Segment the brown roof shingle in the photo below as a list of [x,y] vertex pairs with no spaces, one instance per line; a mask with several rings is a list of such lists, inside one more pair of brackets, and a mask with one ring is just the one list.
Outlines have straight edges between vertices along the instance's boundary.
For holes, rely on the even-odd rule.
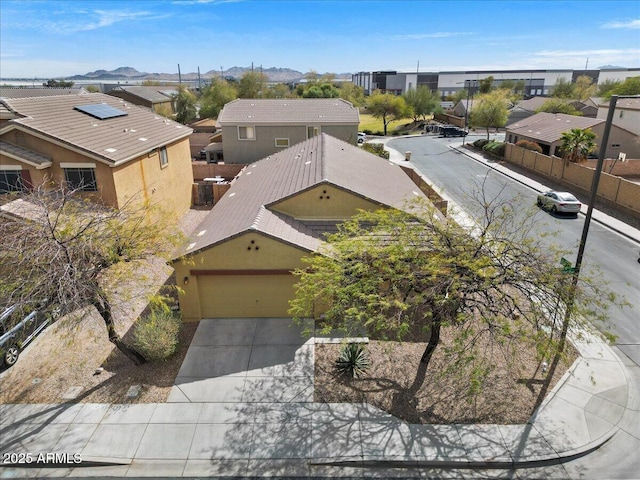
[[569,115],[560,113],[556,114],[542,112],[507,126],[507,132],[512,134],[519,135],[549,143],[559,140],[563,132],[568,131],[575,128],[582,129],[590,128],[604,122],[604,120],[600,119],[578,116]]
[[[104,94],[95,93],[77,96],[73,95],[33,98],[11,99],[1,100],[6,106],[25,117],[11,120],[4,125],[0,133],[16,128],[37,133],[110,165],[115,165],[126,162],[154,149],[184,138],[192,134],[192,129],[183,125],[153,113],[149,109],[124,102],[120,99]],[[100,120],[78,110],[74,107],[88,104],[95,105],[105,104],[125,112],[124,116]]]
[[308,124],[312,125],[323,124],[359,124],[359,110],[349,102],[341,99],[237,99],[226,104],[218,117],[218,122],[221,126],[243,124]]
[[384,206],[402,208],[407,200],[415,196],[424,196],[399,166],[350,144],[325,134],[322,134],[247,166],[236,179],[229,190],[196,229],[185,253],[191,254],[249,231],[258,231],[309,251],[316,251],[320,244],[320,232],[302,222],[272,210],[271,207],[280,201],[322,184],[329,184]]

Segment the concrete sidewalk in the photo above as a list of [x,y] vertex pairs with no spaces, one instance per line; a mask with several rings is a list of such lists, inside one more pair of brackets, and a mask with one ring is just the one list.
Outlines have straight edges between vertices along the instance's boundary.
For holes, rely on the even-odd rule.
[[[366,404],[316,404],[304,385],[312,387],[313,351],[317,339],[300,337],[300,330],[290,329],[288,319],[243,319],[241,328],[231,320],[202,320],[173,391],[170,404],[126,404],[0,405],[3,460],[16,460],[16,465],[3,465],[1,478],[58,476],[177,477],[227,476],[256,477],[412,478],[419,477],[457,478],[461,475],[484,478],[515,470],[518,478],[538,478],[550,475],[567,478],[561,462],[587,454],[613,436],[626,409],[629,394],[624,367],[612,350],[595,335],[583,335],[575,342],[582,355],[526,425],[412,425]],[[267,322],[272,335],[285,335],[287,342],[266,352],[260,322]],[[213,397],[191,399],[185,386],[192,382]],[[37,463],[39,453],[63,454],[58,464]],[[215,329],[219,340],[217,346],[205,341]],[[76,466],[74,454],[84,463]],[[205,373],[213,367],[218,373]]]

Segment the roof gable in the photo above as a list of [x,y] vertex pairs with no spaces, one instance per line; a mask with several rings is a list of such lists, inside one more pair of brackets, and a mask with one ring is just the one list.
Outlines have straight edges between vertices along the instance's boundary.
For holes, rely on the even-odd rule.
[[243,124],[301,124],[312,125],[333,123],[338,124],[359,124],[359,111],[351,103],[341,99],[237,99],[226,104],[220,114],[217,122],[220,126]]
[[232,184],[229,190],[201,223],[192,237],[186,253],[190,254],[232,238],[246,231],[255,230],[311,251],[317,250],[320,243],[318,232],[308,227],[305,223],[277,211],[277,204],[286,199],[291,199],[303,192],[323,184],[333,185],[342,190],[380,205],[402,208],[407,200],[414,196],[424,196],[399,166],[350,144],[325,134],[321,134],[245,167]]

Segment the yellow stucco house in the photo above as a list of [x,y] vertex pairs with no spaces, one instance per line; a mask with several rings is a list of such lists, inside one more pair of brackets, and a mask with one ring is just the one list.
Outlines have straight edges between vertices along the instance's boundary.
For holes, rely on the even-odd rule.
[[65,95],[30,98],[0,99],[0,194],[25,190],[46,181],[65,182],[82,190],[82,194],[116,208],[121,208],[127,201],[148,201],[175,215],[181,215],[190,208],[193,179],[189,139],[192,129],[158,115],[147,109],[104,94]]
[[399,166],[348,143],[325,134],[321,134],[245,167],[233,182],[229,190],[194,231],[182,256],[173,261],[177,282],[181,289],[179,299],[184,321],[194,321],[204,318],[229,317],[287,317],[288,301],[293,298],[295,278],[291,273],[293,269],[304,266],[302,258],[319,249],[325,232],[335,231],[336,225],[350,218],[360,209],[370,210],[385,207],[402,208],[408,199],[425,196]]

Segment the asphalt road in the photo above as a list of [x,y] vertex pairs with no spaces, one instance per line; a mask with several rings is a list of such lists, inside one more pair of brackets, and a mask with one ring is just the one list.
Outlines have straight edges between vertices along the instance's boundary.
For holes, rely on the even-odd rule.
[[[518,215],[528,214],[529,207],[535,203],[537,192],[530,188],[448,147],[453,142],[460,144],[460,138],[449,139],[426,136],[393,139],[388,143],[389,147],[401,152],[412,151],[411,161],[424,177],[450,201],[470,217],[474,218],[474,192],[483,188],[488,196],[519,202],[523,208],[516,211]],[[609,287],[632,305],[624,308],[612,307],[608,310],[609,322],[605,325],[599,325],[600,329],[612,333],[617,337],[616,346],[630,358],[636,365],[640,365],[640,266],[637,261],[639,245],[631,240],[592,220],[586,245],[582,272],[587,275],[592,267],[596,269],[595,273],[608,283]],[[577,218],[554,216],[537,208],[533,213],[538,231],[554,231],[558,233],[548,241],[574,252],[566,257],[574,263],[585,219],[582,214]],[[472,141],[476,136],[466,139]]]

